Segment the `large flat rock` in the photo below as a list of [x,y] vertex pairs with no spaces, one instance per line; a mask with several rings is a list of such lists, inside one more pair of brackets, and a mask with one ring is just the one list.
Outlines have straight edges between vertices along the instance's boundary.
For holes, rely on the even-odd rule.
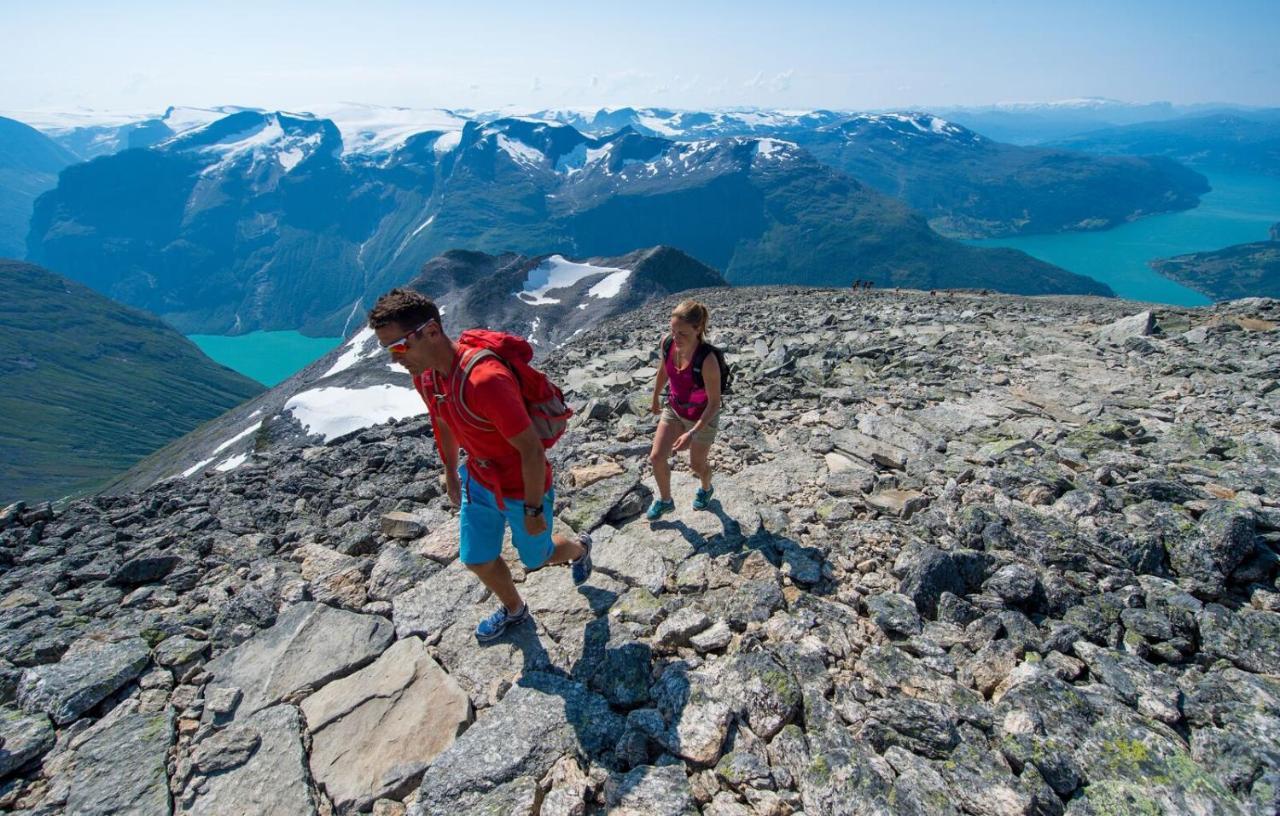
[[297,708],[290,705],[279,705],[258,712],[232,727],[248,732],[252,753],[242,762],[210,773],[198,787],[193,796],[184,796],[175,811],[182,816],[234,816],[256,814],[276,816],[315,816],[317,809],[309,783],[306,758],[302,742],[302,720]]
[[472,717],[469,699],[457,683],[431,658],[420,638],[412,637],[395,642],[374,663],[349,676],[328,684],[300,704],[312,736],[310,764],[315,781],[324,788],[339,813],[366,810],[377,798],[398,798],[409,792],[431,760],[450,746]]
[[145,642],[137,637],[115,642],[80,641],[69,650],[60,662],[27,669],[22,674],[18,689],[18,701],[25,711],[46,713],[59,725],[70,723],[125,684],[139,675],[149,662],[150,650]]
[[283,612],[273,626],[207,663],[212,687],[239,688],[244,695],[236,712],[237,718],[253,714],[307,688],[315,689],[370,662],[383,652],[393,637],[392,627],[384,618],[337,609],[316,603],[300,603]]
[[171,708],[160,712],[131,711],[114,717],[75,750],[74,766],[66,808],[66,816],[148,816],[171,813],[171,802],[166,769],[169,748],[173,739],[173,717]]
[[542,778],[560,757],[569,754],[599,758],[612,749],[622,732],[624,724],[603,699],[580,684],[554,675],[535,672],[527,674],[499,703],[487,712],[428,767],[423,777],[417,802],[410,811],[411,816],[454,816],[457,801],[493,790],[520,777]]

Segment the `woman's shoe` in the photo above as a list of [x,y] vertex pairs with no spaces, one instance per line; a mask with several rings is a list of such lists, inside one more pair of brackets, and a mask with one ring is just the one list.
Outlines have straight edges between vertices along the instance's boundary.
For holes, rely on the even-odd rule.
[[704,510],[708,508],[711,499],[714,492],[714,486],[707,488],[698,488],[692,507],[696,510]]
[[674,500],[670,500],[654,499],[646,513],[646,518],[651,521],[657,521],[662,515],[675,511],[675,505]]

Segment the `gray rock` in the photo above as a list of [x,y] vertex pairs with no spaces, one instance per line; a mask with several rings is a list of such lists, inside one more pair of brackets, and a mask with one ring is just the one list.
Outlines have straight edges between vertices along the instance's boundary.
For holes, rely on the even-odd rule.
[[1252,514],[1229,502],[1217,502],[1202,515],[1199,522],[1200,536],[1185,536],[1166,541],[1171,567],[1179,576],[1190,579],[1192,589],[1212,597],[1218,596],[1224,588],[1228,577],[1255,549],[1255,532]]
[[874,699],[867,708],[872,719],[865,729],[866,736],[882,753],[891,746],[896,746],[933,759],[942,759],[960,742],[955,713],[944,705],[906,698]]
[[881,593],[867,599],[867,610],[873,622],[886,634],[907,637],[921,633],[922,626],[920,617],[912,600],[905,595],[898,593]]
[[694,608],[686,607],[678,610],[659,625],[655,633],[655,641],[660,648],[670,649],[688,645],[691,638],[711,626],[711,619],[703,612]]
[[154,657],[157,664],[166,667],[172,667],[185,665],[203,656],[209,649],[210,645],[208,641],[192,639],[183,635],[176,635],[166,639],[157,645],[154,651]]
[[383,547],[372,569],[368,583],[368,597],[373,600],[391,601],[400,594],[411,589],[419,582],[439,570],[439,566],[434,562],[395,544],[390,544]]
[[380,798],[401,798],[418,783],[427,765],[450,745],[471,720],[470,701],[455,681],[430,657],[420,639],[413,637],[395,642],[376,662],[353,674],[330,683],[303,701],[301,708],[312,736],[310,764],[315,781],[321,785],[339,812],[365,810]]
[[635,718],[636,711],[629,716],[628,724],[637,726],[671,753],[689,761],[706,766],[714,765],[722,754],[732,721],[734,709],[733,704],[722,696],[715,677],[703,672],[690,672],[683,663],[677,662],[669,666],[652,690],[652,696],[658,707],[655,717]]
[[1183,718],[1180,706],[1181,693],[1173,680],[1142,659],[1129,654],[1099,647],[1087,642],[1075,644],[1075,652],[1088,665],[1090,672],[1102,682],[1114,690],[1117,696],[1128,705],[1134,706],[1144,715],[1168,724],[1176,724]]
[[691,638],[690,643],[698,652],[703,653],[717,651],[729,645],[733,636],[732,631],[727,624],[722,621],[718,621],[709,628]]
[[245,696],[236,712],[237,720],[253,714],[308,688],[317,688],[370,662],[381,654],[393,637],[391,625],[382,618],[354,613],[314,603],[299,603],[282,613],[272,627],[206,664],[211,686],[240,688]]
[[70,816],[113,816],[117,814],[135,814],[139,816],[169,813],[171,805],[166,769],[169,750],[173,740],[173,724],[171,711],[115,713],[93,729],[94,733],[75,749],[66,813]]
[[459,614],[483,600],[488,592],[477,578],[459,562],[455,561],[412,588],[394,597],[392,618],[397,638],[419,635],[427,642],[433,642],[458,618]]
[[381,530],[384,535],[394,539],[407,540],[418,538],[427,533],[427,527],[423,520],[411,513],[400,511],[394,511],[383,514],[381,521]]
[[290,705],[279,705],[261,710],[232,726],[247,732],[236,737],[236,744],[242,747],[252,742],[253,735],[257,737],[258,746],[244,762],[207,776],[200,783],[188,786],[176,804],[175,813],[185,816],[225,816],[229,814],[272,814],[276,816],[316,816],[317,805],[310,787],[302,738],[302,721],[297,709]]
[[1029,601],[1036,592],[1038,581],[1035,571],[1022,564],[1007,564],[996,571],[983,585],[984,590],[994,594],[1009,604],[1018,605]]
[[246,763],[261,746],[262,737],[257,729],[248,725],[233,725],[220,731],[215,732],[197,744],[191,756],[191,764],[194,771],[204,775],[210,775],[236,768]]
[[694,816],[698,811],[688,779],[681,765],[667,765],[658,767],[648,766],[636,768],[624,775],[611,777],[605,785],[605,797],[609,812],[615,816],[652,816],[656,814],[669,814],[673,816]]
[[25,670],[19,682],[17,699],[22,708],[29,712],[45,712],[59,725],[70,723],[118,689],[141,674],[149,662],[150,651],[145,642],[135,637],[117,642],[81,641],[58,662]]
[[605,757],[621,735],[624,724],[603,699],[577,683],[552,675],[532,671],[430,764],[423,776],[417,801],[409,811],[412,816],[451,816],[457,813],[457,801],[476,794],[484,794],[524,776],[539,780],[563,754],[575,752],[594,757]]
[[1155,319],[1152,311],[1145,311],[1115,321],[1101,328],[1098,332],[1097,337],[1100,343],[1111,344],[1120,344],[1130,337],[1141,337],[1151,335],[1155,329]]
[[728,701],[732,705],[737,716],[749,726],[754,733],[768,741],[799,714],[802,697],[800,685],[788,670],[766,652],[751,652],[734,656],[721,671],[715,691],[717,698]]
[[966,587],[959,568],[950,554],[935,547],[926,547],[908,556],[903,576],[898,591],[911,599],[920,613],[929,618],[935,618],[938,601],[943,592],[949,592],[960,597],[966,593]]
[[53,747],[55,742],[55,732],[45,714],[27,714],[5,707],[0,707],[0,779],[4,779],[27,763],[43,755]]
[[110,583],[123,586],[133,586],[160,581],[181,562],[180,556],[171,552],[150,551],[133,556],[116,568],[110,578]]
[[1217,604],[1208,604],[1201,612],[1198,619],[1203,651],[1210,656],[1226,659],[1244,670],[1275,675],[1280,673],[1280,650],[1274,646],[1280,642],[1280,613],[1255,610],[1245,607],[1235,612]]
[[636,472],[628,472],[595,482],[569,495],[570,505],[562,516],[572,528],[580,532],[591,532],[601,525],[615,508],[627,498],[640,484],[640,478]]

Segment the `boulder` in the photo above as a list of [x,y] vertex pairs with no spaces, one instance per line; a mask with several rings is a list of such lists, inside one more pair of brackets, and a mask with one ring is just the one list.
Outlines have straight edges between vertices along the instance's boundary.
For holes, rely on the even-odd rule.
[[[297,708],[290,705],[278,705],[260,710],[235,725],[239,732],[234,742],[221,747],[241,746],[233,752],[235,766],[222,761],[203,769],[209,772],[194,784],[190,783],[176,804],[175,813],[179,816],[226,816],[230,814],[271,814],[275,816],[317,816],[317,805],[310,786],[305,752],[303,748],[302,720]],[[209,752],[209,758],[219,757],[223,752]],[[257,747],[250,748],[256,737]]]
[[242,689],[244,697],[235,713],[240,718],[274,705],[306,689],[315,689],[369,663],[382,653],[393,637],[392,625],[380,617],[359,614],[305,601],[295,605],[281,614],[273,626],[209,662],[205,668],[210,674],[210,686]]
[[397,641],[372,664],[344,678],[329,683],[300,703],[312,738],[310,765],[314,779],[321,785],[339,812],[366,810],[379,798],[401,798],[412,789],[429,763],[450,745],[471,720],[470,701],[455,681],[430,657],[420,638],[412,637]]
[[73,721],[125,684],[140,675],[149,662],[150,650],[140,638],[130,638],[117,642],[79,641],[63,657],[61,661],[25,670],[19,682],[17,697],[22,708],[29,712],[45,712],[60,726]]

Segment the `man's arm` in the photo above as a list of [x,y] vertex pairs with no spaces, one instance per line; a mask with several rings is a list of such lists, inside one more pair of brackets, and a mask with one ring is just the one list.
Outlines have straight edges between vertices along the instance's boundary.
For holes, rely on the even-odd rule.
[[[545,450],[540,439],[530,425],[524,431],[506,439],[520,453],[524,492],[524,505],[528,507],[541,507],[544,498],[546,474],[546,463]],[[537,535],[545,529],[548,520],[541,516],[535,517],[525,517],[526,530],[532,535]]]
[[442,457],[445,474],[447,492],[452,503],[458,507],[461,498],[458,472],[459,443],[446,423],[433,418],[432,425],[437,437],[438,446]]

